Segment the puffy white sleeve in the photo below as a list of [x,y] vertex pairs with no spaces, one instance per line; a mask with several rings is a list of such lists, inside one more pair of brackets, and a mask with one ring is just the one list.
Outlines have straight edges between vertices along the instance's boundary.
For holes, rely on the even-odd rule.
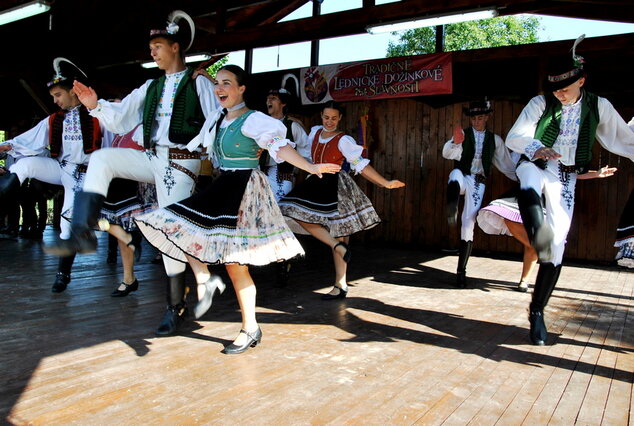
[[517,177],[515,172],[517,161],[513,158],[518,158],[517,154],[512,156],[511,153],[507,148],[502,139],[499,135],[494,135],[495,143],[495,151],[493,159],[493,165],[502,173],[511,180],[517,181]]
[[535,133],[539,120],[545,109],[546,105],[544,96],[540,95],[532,98],[522,111],[518,118],[509,132],[506,139],[506,146],[513,151],[526,155],[529,159],[533,159],[535,152],[544,146],[540,141],[534,138]]
[[278,163],[284,162],[276,156],[278,151],[284,145],[289,145],[294,148],[295,144],[286,138],[286,126],[279,120],[271,117],[261,112],[257,111],[249,115],[242,126],[241,131],[244,136],[254,139],[261,148],[268,150],[270,156]]
[[12,144],[12,149],[7,152],[9,155],[34,156],[42,154],[47,148],[49,144],[49,125],[48,123],[49,117],[47,117],[40,121],[37,125],[12,139],[4,142],[3,144]]
[[306,159],[310,161],[311,155],[311,144],[307,134],[302,125],[296,122],[292,122],[291,129],[296,147],[297,152]]
[[213,112],[219,109],[219,102],[215,94],[214,87],[213,83],[207,78],[202,76],[198,76],[195,80],[199,101],[205,117],[209,117]]
[[442,154],[445,159],[459,161],[461,158],[463,150],[462,144],[455,144],[452,138],[444,144]]
[[125,134],[133,130],[137,125],[143,121],[143,113],[145,98],[147,93],[147,89],[152,80],[148,80],[144,85],[134,90],[119,103],[105,101],[104,99],[99,100],[96,108],[90,111],[90,115],[97,118],[107,130],[117,134]]
[[634,132],[622,118],[607,99],[599,97],[598,102],[599,115],[600,119],[597,129],[596,137],[603,148],[615,154],[628,158],[634,162]]
[[345,135],[338,141],[338,147],[341,152],[344,156],[351,167],[351,169],[355,171],[355,173],[360,173],[370,162],[370,160],[362,157],[363,146],[357,144],[355,140],[351,136]]

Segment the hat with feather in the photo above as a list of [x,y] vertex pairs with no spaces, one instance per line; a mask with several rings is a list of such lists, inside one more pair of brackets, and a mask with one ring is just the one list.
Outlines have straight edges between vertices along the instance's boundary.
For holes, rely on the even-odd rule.
[[47,82],[47,86],[49,89],[55,86],[60,85],[68,88],[72,87],[74,80],[78,80],[83,83],[87,83],[87,75],[71,61],[63,57],[58,57],[53,60],[54,75],[51,80]]
[[549,65],[547,75],[545,81],[545,89],[549,91],[555,91],[567,87],[586,75],[584,68],[585,61],[584,58],[576,54],[576,49],[580,42],[584,40],[586,34],[581,34],[575,41],[571,49],[572,55],[565,55],[564,57],[554,58]]
[[[190,49],[193,42],[195,34],[195,24],[191,17],[185,12],[181,10],[173,10],[168,16],[167,26],[164,28],[150,30],[150,41],[158,37],[162,37],[177,42],[181,45],[181,51],[184,52]],[[188,31],[181,27],[183,22],[185,22],[189,28],[189,38],[188,35]]]
[[467,116],[471,117],[479,115],[485,115],[494,112],[490,101],[485,98],[484,100],[480,100],[471,102],[470,103],[468,108],[463,108],[463,113]]

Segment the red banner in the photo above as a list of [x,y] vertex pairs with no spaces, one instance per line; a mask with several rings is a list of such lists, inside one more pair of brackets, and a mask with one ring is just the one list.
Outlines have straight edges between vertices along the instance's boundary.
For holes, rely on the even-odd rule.
[[444,94],[452,94],[452,58],[451,53],[443,53],[408,57],[388,58],[379,60],[310,67],[301,69],[300,78],[303,83],[301,94],[303,105],[323,103],[330,100],[343,101],[378,99]]

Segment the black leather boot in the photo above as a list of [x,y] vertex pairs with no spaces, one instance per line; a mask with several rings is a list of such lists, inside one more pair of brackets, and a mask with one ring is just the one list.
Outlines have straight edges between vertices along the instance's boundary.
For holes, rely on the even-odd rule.
[[100,194],[81,191],[75,194],[72,216],[71,238],[67,240],[59,240],[53,244],[44,246],[44,250],[46,253],[58,256],[68,256],[75,253],[91,253],[96,251],[97,245],[97,241],[93,230],[96,226],[98,217],[105,197]]
[[17,193],[21,185],[19,180],[17,174],[13,173],[9,173],[0,177],[0,198],[9,197],[16,198]]
[[446,214],[448,222],[450,226],[455,226],[457,223],[458,208],[460,193],[460,184],[456,181],[450,181],[447,188],[447,197]]
[[460,240],[459,255],[457,271],[457,279],[456,286],[459,288],[467,288],[466,275],[466,266],[472,250],[473,241],[468,241]]
[[544,221],[544,214],[541,196],[532,189],[520,189],[518,196],[518,204],[523,223],[532,246],[534,247],[540,260],[545,261],[549,260],[551,253],[551,245],[553,238],[553,232],[549,224]]
[[186,293],[185,280],[185,271],[175,276],[168,277],[167,288],[167,308],[159,326],[155,332],[156,336],[169,336],[175,334],[183,320],[187,312],[187,306],[185,300]]
[[530,306],[529,320],[530,324],[530,337],[533,344],[541,346],[544,345],[547,338],[547,330],[545,325],[543,312],[558,280],[561,269],[561,265],[555,266],[551,263],[542,263],[539,268]]
[[64,291],[71,280],[70,273],[74,262],[75,256],[74,254],[66,257],[62,257],[59,259],[58,270],[54,283],[51,290],[54,293],[60,293]]

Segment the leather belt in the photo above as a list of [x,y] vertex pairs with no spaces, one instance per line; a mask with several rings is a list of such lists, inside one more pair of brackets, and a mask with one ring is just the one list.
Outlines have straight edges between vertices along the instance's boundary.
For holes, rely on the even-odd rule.
[[[201,153],[197,151],[191,152],[188,149],[170,148],[168,150],[168,159],[178,160],[195,159],[201,159]],[[156,154],[156,149],[157,148],[153,147],[146,150]]]
[[170,161],[169,163],[170,167],[180,171],[189,176],[195,183],[198,182],[198,176],[190,170],[174,162]]
[[561,163],[559,163],[559,168],[560,172],[567,173],[576,173],[577,171],[577,169],[575,165],[570,166],[564,165]]

